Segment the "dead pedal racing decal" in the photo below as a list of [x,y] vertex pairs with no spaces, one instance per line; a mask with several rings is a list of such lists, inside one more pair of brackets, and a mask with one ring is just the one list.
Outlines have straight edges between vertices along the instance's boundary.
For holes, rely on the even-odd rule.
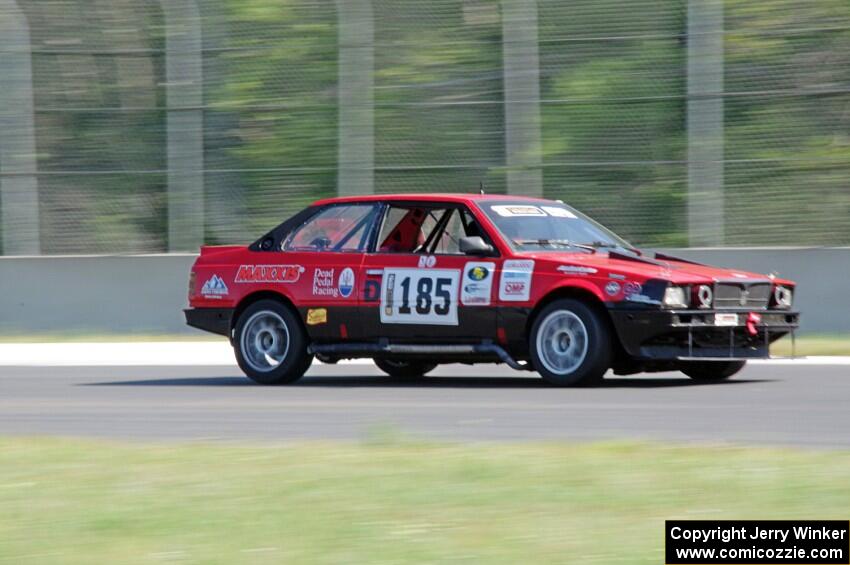
[[461,304],[466,305],[477,305],[486,306],[491,304],[491,297],[492,285],[495,269],[495,263],[489,262],[469,262],[465,265],[461,285]]
[[345,268],[336,276],[336,268],[316,268],[314,272],[312,288],[312,292],[313,296],[329,297],[336,298],[348,298],[353,294],[355,283],[355,276],[354,271],[350,268]]
[[241,265],[238,270],[235,280],[236,283],[294,283],[298,281],[305,268],[299,265]]
[[200,292],[203,297],[217,299],[228,294],[229,290],[224,281],[219,275],[213,275],[210,279],[205,282]]
[[447,269],[429,269],[425,270],[413,268],[395,269],[385,268],[382,287],[380,312],[382,323],[391,324],[458,325],[457,305],[460,271]]
[[531,260],[505,260],[503,266],[499,288],[499,299],[506,302],[515,301],[528,301],[530,298],[532,279],[535,261]]
[[310,326],[323,324],[327,323],[327,308],[318,308],[316,309],[310,309],[307,311],[306,322]]

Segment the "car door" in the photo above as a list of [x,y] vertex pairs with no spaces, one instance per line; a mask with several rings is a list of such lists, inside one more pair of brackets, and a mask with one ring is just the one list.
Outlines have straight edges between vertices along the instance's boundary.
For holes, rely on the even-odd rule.
[[494,297],[498,257],[473,257],[462,254],[458,246],[459,238],[473,233],[478,236],[481,231],[473,216],[462,206],[439,203],[407,202],[388,204],[373,248],[365,255],[362,267],[363,329],[365,337],[416,342],[473,342],[494,338],[496,330],[495,309],[491,307]]
[[380,205],[371,203],[352,203],[328,206],[292,232],[282,245],[282,252],[296,260],[302,272],[299,283],[293,287],[293,300],[306,325],[310,337],[315,340],[341,340],[361,335],[360,318],[357,314],[361,301],[357,288],[357,280],[374,224],[381,210]]

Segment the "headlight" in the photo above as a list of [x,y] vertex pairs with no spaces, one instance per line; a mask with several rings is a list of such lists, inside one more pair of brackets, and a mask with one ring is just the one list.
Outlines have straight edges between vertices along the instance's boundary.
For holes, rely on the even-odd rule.
[[712,304],[713,296],[713,292],[711,286],[703,284],[698,286],[696,294],[697,301],[700,308],[706,309],[711,308]]
[[670,286],[666,288],[664,296],[663,303],[666,307],[679,308],[684,308],[688,307],[687,294],[685,288],[676,286]]
[[793,295],[792,290],[783,286],[776,286],[774,290],[774,301],[777,308],[786,309],[792,307]]

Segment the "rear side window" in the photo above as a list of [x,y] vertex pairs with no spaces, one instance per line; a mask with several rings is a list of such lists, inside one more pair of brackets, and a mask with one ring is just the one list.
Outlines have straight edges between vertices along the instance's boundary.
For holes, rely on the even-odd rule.
[[344,252],[364,252],[368,243],[370,229],[375,218],[378,207],[374,205],[363,204],[331,206],[320,212],[294,231],[282,246],[285,251]]

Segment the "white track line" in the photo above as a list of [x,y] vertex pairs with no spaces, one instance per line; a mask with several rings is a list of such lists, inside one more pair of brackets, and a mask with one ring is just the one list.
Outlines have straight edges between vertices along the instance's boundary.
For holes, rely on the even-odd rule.
[[[186,342],[84,343],[24,343],[0,344],[0,366],[227,366],[235,366],[233,351],[228,342]],[[850,357],[823,356],[796,359],[754,360],[753,363],[779,365],[850,365]],[[372,364],[370,359],[359,359],[342,362],[350,364]]]

